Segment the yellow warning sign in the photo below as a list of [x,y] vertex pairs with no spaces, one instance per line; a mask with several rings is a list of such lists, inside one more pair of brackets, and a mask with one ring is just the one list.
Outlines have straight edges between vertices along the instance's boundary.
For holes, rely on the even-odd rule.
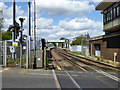
[[13,42],[12,45],[13,46],[18,46],[18,43],[17,42]]

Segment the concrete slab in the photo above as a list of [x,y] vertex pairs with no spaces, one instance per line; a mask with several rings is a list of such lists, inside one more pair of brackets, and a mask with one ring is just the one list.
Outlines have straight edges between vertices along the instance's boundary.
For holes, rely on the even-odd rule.
[[2,87],[5,88],[56,88],[56,86],[53,74],[51,70],[46,71],[44,70],[30,70],[15,68],[11,68],[11,69],[2,73],[3,74],[2,79]]

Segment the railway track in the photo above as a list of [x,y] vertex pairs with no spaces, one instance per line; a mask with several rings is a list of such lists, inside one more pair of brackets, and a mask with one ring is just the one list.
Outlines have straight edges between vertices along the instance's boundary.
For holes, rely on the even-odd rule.
[[[92,72],[90,71],[95,72],[96,72],[108,77],[118,82],[120,82],[119,71],[119,69],[114,68],[102,65],[100,65],[100,64],[85,60],[82,58],[81,60],[81,57],[79,57],[70,53],[66,52],[63,50],[57,48],[56,50],[55,48],[55,52],[63,58],[69,62],[73,63],[75,65],[83,71],[88,72]],[[114,74],[108,73],[110,72],[115,72],[116,74],[117,75],[118,72],[118,76],[113,75]]]
[[115,71],[116,72],[120,71],[120,69],[118,68],[108,66],[95,62],[91,60],[89,60],[79,56],[73,54],[65,51],[61,49],[57,48],[56,51],[58,54],[64,57],[71,57],[72,61],[74,62],[78,62],[78,61],[84,64],[85,65],[86,65],[91,68],[91,65],[93,70],[93,67],[99,70],[101,69],[102,70],[111,71]]
[[[60,62],[59,64],[59,62],[53,55],[53,58],[58,66],[63,70],[72,82],[75,86],[77,88],[80,90],[82,90],[81,86],[80,86],[70,74],[64,67]],[[61,86],[59,84],[59,89],[61,90]]]

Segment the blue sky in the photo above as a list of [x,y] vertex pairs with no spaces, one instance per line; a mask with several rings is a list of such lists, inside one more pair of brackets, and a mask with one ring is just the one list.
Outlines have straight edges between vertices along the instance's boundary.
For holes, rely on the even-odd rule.
[[[64,37],[68,38],[72,40],[74,37],[85,34],[85,32],[89,32],[90,36],[93,37],[98,36],[104,34],[103,29],[103,24],[102,26],[103,19],[100,11],[96,11],[95,8],[98,2],[95,2],[92,0],[93,2],[87,1],[89,0],[84,1],[76,0],[40,0],[36,0],[36,8],[37,14],[36,12],[37,18],[36,20],[37,24],[37,34],[39,37],[43,37],[47,39],[53,39],[55,40],[61,38],[59,37]],[[12,22],[12,2],[0,2],[0,6],[3,10],[3,16],[5,21],[3,30],[7,30],[7,29]],[[25,29],[24,34],[27,34],[27,2],[18,2],[16,3],[17,9],[17,13],[16,20],[19,22],[18,18],[23,17],[26,19],[24,23],[24,27]],[[31,10],[32,10],[31,14],[33,17],[33,1],[31,0]]]

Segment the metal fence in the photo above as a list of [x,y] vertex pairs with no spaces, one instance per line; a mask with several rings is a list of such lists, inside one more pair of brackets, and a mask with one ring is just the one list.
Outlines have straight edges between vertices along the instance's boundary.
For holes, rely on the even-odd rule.
[[0,65],[3,65],[4,63],[4,41],[0,41]]
[[[5,58],[7,61],[11,58],[13,58],[13,54],[12,47],[13,49],[12,42],[13,41],[8,41],[10,40],[6,41],[6,46],[5,44],[5,41],[0,41],[0,65],[5,65]],[[20,51],[21,47],[20,49],[20,44],[19,42],[17,47],[15,47],[15,62],[17,59],[17,62],[21,62],[20,61]],[[23,58],[23,63],[25,63],[26,59],[26,44],[27,43],[23,42],[23,49],[22,47],[23,51],[22,56],[23,54],[22,60]],[[5,45],[6,47],[6,51],[5,49]],[[20,63],[18,63],[18,64],[19,64]]]
[[88,56],[89,56],[89,47],[87,46],[75,45],[74,46],[70,46],[69,49],[70,51],[75,52],[79,52]]

